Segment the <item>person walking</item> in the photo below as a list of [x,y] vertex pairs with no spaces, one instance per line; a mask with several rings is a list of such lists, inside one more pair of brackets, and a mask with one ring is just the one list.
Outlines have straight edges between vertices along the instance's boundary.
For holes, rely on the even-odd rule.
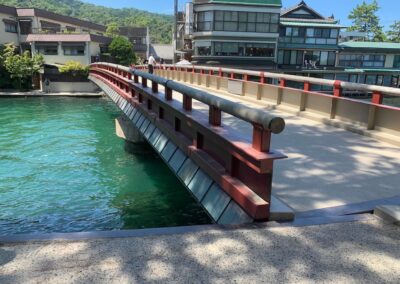
[[148,72],[151,74],[153,74],[154,70],[154,66],[156,63],[156,61],[153,55],[150,55],[148,59]]

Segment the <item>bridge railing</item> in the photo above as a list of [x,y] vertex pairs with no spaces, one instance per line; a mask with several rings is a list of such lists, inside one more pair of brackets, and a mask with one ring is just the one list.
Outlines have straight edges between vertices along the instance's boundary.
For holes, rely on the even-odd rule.
[[[221,77],[226,77],[237,80],[249,81],[252,76],[253,81],[256,78],[259,83],[267,83],[268,79],[274,79],[278,82],[280,86],[287,86],[287,82],[295,82],[304,84],[304,89],[309,91],[313,85],[332,88],[335,96],[341,96],[345,92],[347,93],[362,92],[372,93],[383,97],[384,95],[393,96],[400,96],[400,89],[396,88],[373,85],[354,83],[337,80],[333,80],[286,74],[269,72],[246,70],[242,69],[224,68],[203,66],[187,65],[180,65],[165,64],[156,66],[156,69],[163,70],[171,70],[213,75],[217,75]],[[135,69],[143,70],[148,68],[144,65],[135,66]]]
[[[271,134],[283,132],[285,125],[284,120],[260,110],[254,109],[241,105],[211,94],[162,77],[135,69],[133,70],[126,67],[107,63],[96,63],[91,65],[90,76],[105,82],[138,108],[166,135],[177,145],[230,196],[251,216],[257,220],[268,219],[272,182],[273,160],[285,158],[285,156],[270,149],[271,139]],[[227,124],[223,122],[223,113],[227,113],[239,120],[247,122],[252,129],[252,137],[248,137],[242,133],[238,133]],[[193,107],[193,101],[198,101],[209,107],[207,115]],[[180,97],[174,98],[179,93]]]
[[[400,108],[383,104],[384,96],[398,97],[400,101],[400,89],[371,85],[359,84],[301,76],[235,69],[198,66],[163,65],[155,67],[155,73],[163,77],[212,89],[220,90],[247,98],[265,101],[269,104],[289,107],[297,113],[311,118],[320,120],[325,123],[346,128],[351,131],[368,135],[375,136],[388,142],[399,144],[396,137],[400,137]],[[372,93],[371,101],[355,99],[343,96],[347,93]],[[332,95],[318,91],[313,91],[313,86],[321,86],[331,88]],[[293,82],[303,85],[302,89],[291,87]],[[136,69],[145,70],[147,66],[135,66]]]

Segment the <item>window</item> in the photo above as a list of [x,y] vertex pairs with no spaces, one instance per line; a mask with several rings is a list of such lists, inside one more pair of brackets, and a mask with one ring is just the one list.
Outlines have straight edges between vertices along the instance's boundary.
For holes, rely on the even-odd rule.
[[248,43],[226,42],[215,42],[214,45],[215,56],[236,56],[259,57],[274,57],[275,53],[275,44],[263,43]]
[[29,20],[20,20],[19,23],[20,28],[20,32],[22,35],[26,35],[31,33],[32,31],[32,22]]
[[331,29],[330,37],[336,39],[338,36],[338,30],[336,29]]
[[282,51],[281,49],[278,54],[278,64],[291,65],[303,65],[303,61],[304,51],[298,50],[286,50]]
[[85,55],[85,44],[73,44],[63,43],[63,47],[64,55],[67,56],[81,56]]
[[274,33],[278,33],[279,14],[265,13],[248,12],[226,11],[206,11],[197,13],[197,31],[209,31],[213,30],[217,31],[240,32]]
[[44,21],[40,21],[41,25],[42,32],[43,31],[51,33],[56,33],[61,31],[61,25],[50,22]]
[[211,31],[212,29],[212,18],[213,12],[211,11],[206,11],[204,12],[199,12],[197,15],[197,31]]
[[66,27],[67,32],[75,32],[76,30],[76,28],[75,27],[67,26]]
[[52,44],[48,43],[49,44],[36,44],[35,46],[37,54],[38,53],[45,55],[58,55],[58,44],[56,43]]
[[13,21],[5,20],[3,20],[3,21],[5,25],[5,31],[11,33],[17,33],[17,23]]
[[400,55],[395,55],[394,60],[393,68],[400,68]]
[[[299,32],[297,36],[303,38],[305,37],[305,43],[309,44],[330,45],[336,45],[337,43],[338,29],[315,28],[299,28]],[[295,42],[293,38],[292,40],[288,42],[296,43],[300,43],[301,42]]]
[[370,68],[384,67],[386,55],[373,55],[351,54],[341,54],[339,58],[339,66],[346,67],[361,68],[359,67]]
[[195,54],[198,56],[210,56],[212,55],[211,48],[211,42],[209,41],[203,41],[199,42],[196,42],[195,45]]

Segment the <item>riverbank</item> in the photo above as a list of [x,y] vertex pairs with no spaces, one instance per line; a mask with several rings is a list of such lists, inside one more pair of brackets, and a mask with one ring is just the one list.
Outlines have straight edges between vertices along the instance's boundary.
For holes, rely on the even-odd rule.
[[52,97],[103,97],[102,93],[79,92],[71,92],[51,93],[47,93],[40,91],[35,90],[33,91],[24,92],[6,91],[0,91],[0,97],[43,97],[47,96]]
[[60,242],[53,241],[4,245],[0,247],[0,283],[171,283],[266,283],[313,283],[317,282],[330,283],[396,283],[400,276],[400,227],[386,223],[375,217],[365,221],[306,227],[245,227],[238,229],[225,229],[218,227],[203,231],[169,235],[159,235],[143,237]]

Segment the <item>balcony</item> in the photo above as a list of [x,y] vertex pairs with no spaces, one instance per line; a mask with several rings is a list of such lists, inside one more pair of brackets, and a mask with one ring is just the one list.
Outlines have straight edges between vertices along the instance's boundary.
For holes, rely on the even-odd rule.
[[91,32],[88,30],[76,28],[65,28],[49,27],[47,28],[32,28],[31,31],[32,34],[88,34]]

